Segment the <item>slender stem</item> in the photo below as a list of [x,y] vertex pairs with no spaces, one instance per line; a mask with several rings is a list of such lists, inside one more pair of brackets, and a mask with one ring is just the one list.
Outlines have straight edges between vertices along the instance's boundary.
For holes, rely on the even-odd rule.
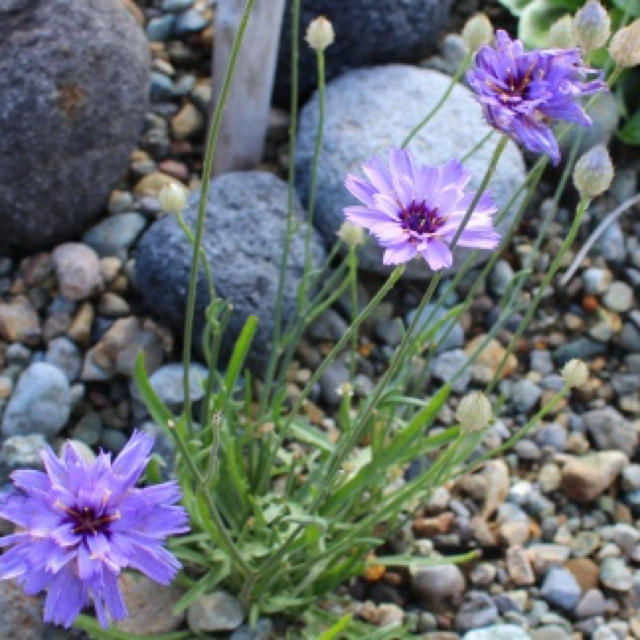
[[311,267],[311,260],[310,247],[313,228],[313,217],[315,208],[317,192],[317,176],[319,159],[321,151],[324,128],[326,106],[325,85],[325,70],[324,51],[316,48],[316,57],[318,84],[318,126],[316,134],[313,154],[310,171],[310,183],[308,199],[308,204],[304,250],[304,265],[303,276],[299,292],[298,311],[304,308],[305,303],[308,292],[308,277]]
[[198,268],[209,190],[214,155],[223,115],[230,89],[245,31],[255,0],[247,0],[232,45],[229,62],[226,69],[222,86],[213,115],[207,141],[204,162],[202,172],[202,182],[195,229],[193,240],[193,249],[188,288],[183,343],[183,373],[184,406],[183,411],[189,433],[193,431],[189,374],[191,361],[191,355],[198,277]]
[[512,337],[500,363],[487,387],[485,392],[487,395],[493,391],[502,372],[504,365],[529,324],[534,313],[547,288],[561,265],[565,254],[572,244],[577,234],[585,212],[590,200],[589,198],[582,197],[578,205],[575,217],[567,235],[559,251],[545,275],[533,298],[529,304],[526,312],[518,326],[516,331]]
[[465,57],[452,78],[446,90],[442,95],[436,104],[427,114],[410,132],[401,144],[401,148],[405,148],[415,136],[431,119],[439,110],[447,100],[455,86],[467,68],[471,60],[473,54],[470,51]]
[[492,137],[496,130],[492,128],[460,159],[460,162],[463,163],[469,158],[475,154],[479,149],[483,147],[486,142]]
[[[351,323],[355,322],[358,314],[358,290],[357,267],[358,261],[355,247],[349,247],[348,259],[349,269],[350,291],[351,317]],[[354,330],[352,338],[350,366],[350,376],[353,380],[355,373],[358,342],[358,332]]]
[[296,144],[296,138],[298,114],[299,70],[299,29],[301,0],[292,0],[291,11],[292,32],[291,37],[291,81],[288,168],[287,223],[279,272],[274,317],[272,340],[272,347],[268,363],[259,403],[259,414],[263,414],[267,404],[280,355],[280,340],[282,329],[282,311],[284,291],[289,252],[294,230],[295,174]]
[[168,431],[172,434],[173,438],[189,469],[191,475],[196,485],[197,489],[203,496],[206,502],[209,513],[217,530],[218,530],[232,561],[236,564],[241,573],[246,576],[252,575],[254,571],[245,561],[240,554],[231,538],[214,501],[211,493],[205,483],[205,481],[188,449],[188,447],[177,430],[176,425],[167,425]]

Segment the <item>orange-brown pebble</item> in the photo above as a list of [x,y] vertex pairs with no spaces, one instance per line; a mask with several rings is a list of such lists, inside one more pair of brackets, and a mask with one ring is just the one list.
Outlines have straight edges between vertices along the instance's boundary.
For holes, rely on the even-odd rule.
[[591,295],[585,295],[582,300],[582,306],[585,311],[590,312],[595,312],[599,307],[599,303],[596,297]]

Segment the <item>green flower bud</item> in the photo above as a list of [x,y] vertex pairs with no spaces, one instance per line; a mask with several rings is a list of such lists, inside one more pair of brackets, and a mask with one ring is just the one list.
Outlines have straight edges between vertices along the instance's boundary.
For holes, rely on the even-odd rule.
[[611,184],[614,173],[614,169],[608,152],[604,145],[597,145],[584,154],[577,162],[574,169],[573,176],[574,185],[582,197],[588,197],[592,198],[601,194],[607,190]]
[[611,32],[611,23],[609,15],[602,5],[596,0],[589,0],[575,15],[573,22],[573,29],[578,45],[587,53],[606,44]]

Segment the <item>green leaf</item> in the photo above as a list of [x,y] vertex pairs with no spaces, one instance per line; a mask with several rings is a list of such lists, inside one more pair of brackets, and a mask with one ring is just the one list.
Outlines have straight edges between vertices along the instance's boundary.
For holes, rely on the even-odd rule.
[[638,109],[618,132],[618,137],[624,142],[629,145],[634,146],[640,145],[640,109]]
[[318,636],[318,640],[333,640],[338,638],[339,634],[347,628],[351,621],[352,617],[352,613],[348,613],[341,618],[333,625],[327,630]]
[[[93,638],[100,640],[148,640],[149,636],[142,636],[123,631],[113,628],[103,629],[96,619],[85,615],[79,615],[74,622],[75,627],[88,633]],[[180,631],[173,633],[154,635],[154,640],[182,640],[190,637],[191,633],[187,631]]]
[[401,567],[415,570],[426,567],[437,566],[445,564],[456,564],[468,562],[478,557],[478,552],[474,550],[470,552],[451,556],[433,557],[419,557],[408,555],[382,556],[373,558],[365,563],[368,565],[382,565],[386,567]]
[[141,350],[136,358],[133,375],[136,384],[142,398],[151,416],[156,424],[166,429],[169,421],[173,419],[173,415],[166,405],[163,403],[152,387],[147,376],[145,364],[145,352]]
[[522,12],[520,16],[518,31],[518,35],[528,48],[544,48],[549,46],[549,28],[568,11],[564,8],[555,6],[550,0],[533,0]]
[[302,442],[313,446],[327,453],[332,453],[336,446],[328,440],[326,434],[305,421],[301,420],[292,420],[290,427],[290,436]]
[[249,316],[246,321],[238,338],[234,346],[225,377],[225,386],[228,394],[232,394],[236,384],[249,350],[258,325],[258,321],[256,316]]
[[182,596],[174,606],[172,612],[172,616],[178,616],[196,600],[201,596],[211,591],[228,576],[230,571],[227,563],[218,568],[212,569],[199,580],[185,593]]

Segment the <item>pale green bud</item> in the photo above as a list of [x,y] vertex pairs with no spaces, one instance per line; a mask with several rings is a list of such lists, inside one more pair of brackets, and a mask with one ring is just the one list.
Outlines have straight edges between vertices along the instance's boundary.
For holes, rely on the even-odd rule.
[[159,191],[157,199],[164,210],[173,214],[178,214],[182,212],[186,205],[187,193],[186,189],[172,182],[166,185]]
[[348,221],[342,222],[342,224],[337,233],[338,237],[349,247],[355,247],[363,243],[364,239],[364,232],[362,228]]
[[320,16],[312,20],[307,29],[305,39],[311,48],[317,51],[323,51],[334,42],[335,35],[333,27],[330,21],[323,16]]
[[640,17],[614,34],[609,47],[609,52],[616,65],[623,68],[640,65]]
[[611,23],[610,18],[607,12],[598,0],[589,0],[575,15],[573,22],[573,29],[578,45],[587,53],[606,44],[611,32]]
[[570,387],[579,387],[584,385],[588,381],[589,375],[588,368],[584,361],[577,359],[573,359],[565,364],[561,372],[561,375],[565,383]]
[[460,423],[463,431],[470,432],[480,431],[488,425],[492,417],[492,409],[489,401],[484,394],[478,391],[473,391],[465,396],[461,399],[456,412],[456,418]]
[[588,197],[593,198],[605,192],[611,184],[614,174],[614,169],[608,151],[604,145],[597,145],[580,157],[575,166],[573,174],[574,185],[582,197]]
[[483,13],[478,13],[467,20],[462,30],[462,37],[469,51],[473,52],[477,51],[480,47],[491,42],[494,34],[493,27],[488,17]]
[[549,30],[549,47],[557,49],[570,49],[577,46],[577,42],[573,30],[573,20],[570,14],[566,14],[552,25]]

